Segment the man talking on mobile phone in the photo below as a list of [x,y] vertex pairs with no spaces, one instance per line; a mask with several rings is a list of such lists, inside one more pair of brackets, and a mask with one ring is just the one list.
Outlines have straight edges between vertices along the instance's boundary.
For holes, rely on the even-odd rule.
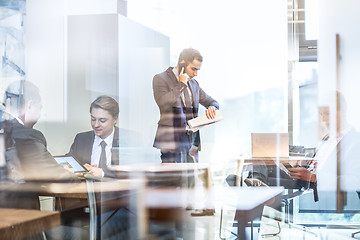
[[154,76],[153,81],[153,94],[160,111],[160,118],[153,146],[160,149],[162,163],[179,163],[198,162],[197,154],[200,149],[200,138],[199,131],[195,132],[190,132],[187,121],[198,116],[198,112],[199,104],[203,105],[206,109],[206,116],[210,119],[215,118],[215,110],[220,108],[218,102],[212,98],[201,89],[198,82],[194,79],[197,75],[202,65],[203,58],[197,50],[191,48],[187,48],[182,51],[179,57],[177,67],[170,67],[165,71]]
[[[154,76],[153,81],[153,94],[160,111],[160,118],[153,146],[160,149],[162,163],[194,163],[198,162],[198,152],[200,149],[200,136],[199,131],[194,132],[190,131],[187,121],[198,116],[199,104],[203,105],[206,109],[205,113],[208,119],[215,119],[215,110],[220,108],[218,102],[208,95],[199,85],[195,79],[201,67],[203,59],[202,55],[196,49],[188,48],[182,51],[179,57],[177,67],[170,67],[165,71]],[[200,209],[190,215],[194,216],[205,216],[214,214],[214,209]],[[188,187],[194,187],[194,179],[188,178]]]

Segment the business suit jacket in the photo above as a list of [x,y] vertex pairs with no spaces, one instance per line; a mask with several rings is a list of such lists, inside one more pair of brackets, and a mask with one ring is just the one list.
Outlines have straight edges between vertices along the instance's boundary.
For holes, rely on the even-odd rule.
[[[91,157],[93,144],[95,137],[94,131],[88,131],[86,132],[78,133],[75,138],[73,143],[68,154],[73,156],[79,161],[83,164],[88,163],[86,164],[91,164]],[[119,147],[119,128],[115,127],[114,137],[113,140],[112,147]],[[119,163],[119,159],[117,154],[112,154],[111,165],[118,165]],[[113,177],[114,175],[110,172],[105,169],[103,169],[104,172],[106,177]]]
[[[47,143],[43,134],[39,131],[32,128],[29,128],[21,124],[16,119],[10,120],[10,129],[9,133],[14,145],[8,147],[6,153],[6,158],[8,163],[9,173],[11,177],[17,180],[27,181],[68,182],[79,181],[75,174],[65,170],[62,166],[57,163],[47,149]],[[40,205],[39,204],[38,194],[34,193],[0,193],[0,206],[5,207],[22,208],[39,209]]]
[[[166,71],[154,76],[153,81],[153,94],[160,111],[160,119],[158,122],[158,126],[153,146],[162,150],[180,151],[184,149],[189,149],[191,146],[186,138],[186,115],[191,114],[194,118],[198,116],[198,109],[200,104],[207,108],[213,106],[217,109],[219,109],[219,105],[217,101],[212,98],[203,91],[196,80],[192,79],[188,81],[192,95],[192,101],[193,108],[186,108],[183,100],[181,96],[183,91],[187,91],[186,84],[178,81],[172,70],[173,68],[169,67]],[[200,145],[200,137],[199,132],[195,132],[193,145],[198,146]]]
[[[53,156],[48,152],[46,139],[41,132],[32,128],[29,128],[21,124],[15,119],[11,121],[11,137],[14,142],[18,160],[18,165],[11,170],[18,171],[18,176],[25,180],[38,180],[61,181],[65,181],[77,179],[76,175],[66,170],[54,160]],[[9,156],[10,158],[14,156]]]

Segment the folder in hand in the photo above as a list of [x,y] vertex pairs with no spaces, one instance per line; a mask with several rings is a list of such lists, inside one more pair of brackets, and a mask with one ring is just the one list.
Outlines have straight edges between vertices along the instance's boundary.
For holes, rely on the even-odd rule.
[[215,118],[213,119],[208,119],[206,115],[203,115],[190,120],[187,122],[190,128],[189,130],[193,131],[194,132],[198,131],[199,129],[210,124],[223,120],[223,117],[220,111],[221,110],[216,110],[215,113]]

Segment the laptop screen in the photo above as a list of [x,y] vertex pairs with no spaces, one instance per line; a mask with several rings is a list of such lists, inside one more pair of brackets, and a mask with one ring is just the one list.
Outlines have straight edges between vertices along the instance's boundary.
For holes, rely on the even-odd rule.
[[70,156],[56,156],[58,157],[54,157],[54,158],[59,164],[63,166],[67,165],[69,168],[75,172],[83,172],[87,171],[74,157]]

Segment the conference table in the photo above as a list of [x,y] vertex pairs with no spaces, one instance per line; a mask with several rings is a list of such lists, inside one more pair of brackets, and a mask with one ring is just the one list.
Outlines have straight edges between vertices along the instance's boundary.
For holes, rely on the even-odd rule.
[[[0,192],[35,193],[42,196],[53,196],[69,198],[87,198],[88,202],[90,217],[90,239],[96,239],[97,234],[96,220],[98,204],[101,204],[106,203],[108,207],[127,207],[131,204],[134,204],[137,211],[137,215],[138,237],[143,238],[148,234],[147,230],[148,230],[145,206],[140,199],[142,199],[141,195],[145,186],[145,181],[140,179],[130,179],[115,180],[114,179],[107,181],[92,181],[69,183],[34,182],[15,183],[11,182],[0,182]],[[14,215],[14,219],[20,222],[23,220],[23,215],[16,214],[18,215]],[[105,199],[102,198],[100,203],[96,195],[102,196],[104,193],[107,198]],[[124,193],[124,195],[120,194],[113,194],[116,193]],[[60,216],[60,212],[56,213]]]
[[[214,207],[214,201],[235,206],[236,210],[235,218],[239,235],[239,239],[245,239],[245,227],[248,222],[261,216],[263,205],[270,204],[280,205],[280,199],[283,188],[279,187],[275,188],[256,188],[222,187],[213,187],[210,181],[209,170],[209,166],[205,164],[163,164],[154,166],[144,166],[140,168],[133,166],[114,166],[112,170],[120,170],[117,172],[123,174],[125,169],[127,173],[133,176],[139,176],[138,173],[146,173],[145,177],[150,175],[155,179],[157,175],[154,173],[162,173],[169,177],[172,174],[181,173],[181,179],[184,172],[185,176],[197,176],[201,173],[202,179],[206,182],[202,185],[195,185],[194,188],[176,187],[172,186],[168,187],[155,187],[147,186],[147,181],[135,178],[115,180],[107,182],[99,182],[63,183],[0,183],[0,191],[14,191],[35,192],[44,195],[68,196],[75,197],[78,195],[84,196],[84,194],[95,193],[136,190],[134,195],[136,200],[137,212],[138,235],[140,239],[148,235],[148,219],[151,219],[153,213],[163,212],[155,217],[167,218],[170,221],[180,221],[185,220],[186,214],[185,208],[194,202],[198,203],[202,203],[204,208]],[[90,210],[90,217],[91,239],[95,239],[96,235],[95,218],[95,214]],[[96,198],[89,196],[96,205]],[[96,206],[90,205],[90,209],[96,210]],[[22,215],[18,215],[18,221],[22,219]]]
[[23,209],[0,208],[0,214],[1,218],[0,223],[0,239],[14,240],[21,239],[35,235],[46,231],[52,228],[60,225],[60,213],[57,211],[46,211]]

